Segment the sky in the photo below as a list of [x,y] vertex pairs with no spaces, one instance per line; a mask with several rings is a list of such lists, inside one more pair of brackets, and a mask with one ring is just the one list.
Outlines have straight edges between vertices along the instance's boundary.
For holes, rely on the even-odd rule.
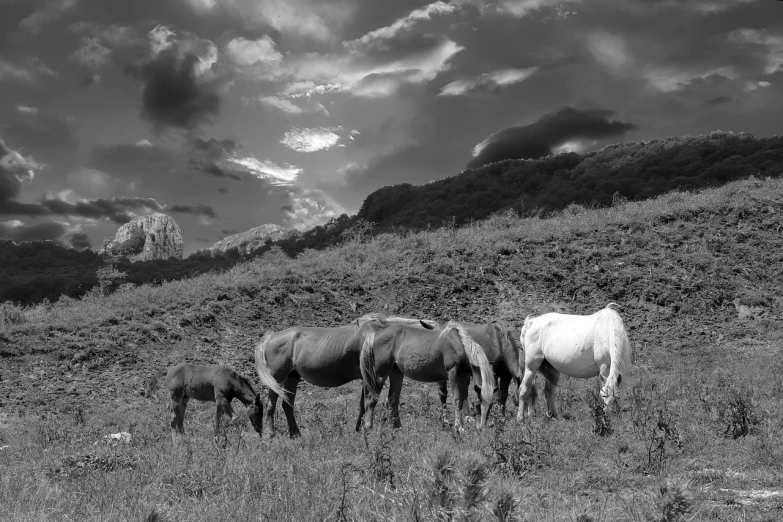
[[783,116],[783,2],[757,0],[461,0],[428,2],[403,0],[0,0],[0,237],[17,241],[50,239],[69,246],[98,250],[123,222],[157,211],[173,216],[182,231],[186,254],[210,246],[225,236],[269,223],[306,230],[344,213],[355,214],[368,194],[383,186],[403,183],[422,184],[494,161],[597,149],[606,145],[723,130],[766,136],[778,134]]

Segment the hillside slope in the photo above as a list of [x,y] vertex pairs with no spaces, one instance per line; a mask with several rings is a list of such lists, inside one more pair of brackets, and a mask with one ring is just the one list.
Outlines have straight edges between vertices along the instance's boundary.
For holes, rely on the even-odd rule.
[[482,219],[499,210],[510,208],[528,213],[563,209],[572,203],[588,206],[604,206],[612,204],[615,193],[627,199],[639,200],[657,196],[673,190],[691,190],[714,186],[751,175],[776,176],[783,172],[783,137],[757,138],[750,134],[715,131],[708,135],[673,137],[662,140],[612,145],[597,151],[583,154],[570,153],[534,160],[507,160],[468,170],[456,175],[419,186],[407,184],[385,187],[369,195],[365,200],[357,216],[384,227],[400,226],[414,228],[441,226],[444,222],[462,224],[473,219]]
[[587,314],[612,301],[618,302],[631,337],[637,363],[647,360],[650,349],[697,354],[719,339],[777,339],[783,336],[779,282],[783,277],[783,181],[749,179],[697,194],[673,193],[650,201],[620,205],[607,209],[567,212],[552,219],[520,218],[507,214],[463,228],[399,236],[386,233],[367,243],[352,242],[326,251],[310,251],[293,261],[277,250],[223,273],[132,290],[102,298],[93,297],[22,310],[6,306],[0,312],[0,358],[3,362],[0,399],[1,408],[66,411],[127,404],[153,371],[162,365],[182,360],[229,363],[252,375],[251,348],[266,330],[299,325],[337,326],[372,310],[415,316],[478,321],[499,317],[519,325],[526,315],[558,310]]

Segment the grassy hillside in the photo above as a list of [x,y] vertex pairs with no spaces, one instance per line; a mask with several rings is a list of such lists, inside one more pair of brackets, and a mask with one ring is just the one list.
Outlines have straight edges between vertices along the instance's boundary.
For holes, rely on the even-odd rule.
[[[590,520],[647,520],[675,502],[679,485],[701,520],[776,520],[783,509],[779,463],[783,457],[780,378],[783,323],[780,287],[783,253],[783,181],[749,179],[697,194],[674,193],[648,201],[592,210],[572,206],[554,219],[521,218],[508,212],[463,228],[421,233],[387,234],[321,251],[307,250],[293,261],[274,249],[257,260],[218,274],[23,310],[5,304],[0,311],[0,408],[1,466],[0,504],[13,520],[141,520],[154,509],[168,519],[361,520],[377,519],[428,520],[463,510],[471,520],[498,520],[507,508],[524,520]],[[549,422],[540,415],[526,428],[498,416],[489,431],[454,434],[439,421],[435,387],[407,382],[403,390],[402,430],[377,429],[365,436],[352,434],[358,383],[327,391],[302,384],[296,404],[303,438],[261,443],[248,429],[223,452],[210,444],[213,405],[194,405],[185,418],[190,445],[171,452],[163,394],[151,400],[139,393],[155,368],[182,360],[227,363],[252,376],[251,348],[265,330],[296,325],[338,325],[372,310],[429,318],[483,321],[499,316],[519,326],[526,315],[555,310],[590,314],[610,301],[620,302],[635,354],[631,408],[606,436],[597,435],[589,397],[596,383],[564,378],[558,400],[564,419]],[[93,445],[103,434],[132,431],[134,443],[116,448]]]

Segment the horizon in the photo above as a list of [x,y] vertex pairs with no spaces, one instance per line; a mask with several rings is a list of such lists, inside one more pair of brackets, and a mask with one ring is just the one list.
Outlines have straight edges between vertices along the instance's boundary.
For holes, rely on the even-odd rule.
[[633,1],[619,5],[601,0],[589,4],[576,0],[480,0],[379,2],[294,0],[175,0],[165,3],[144,0],[133,5],[95,0],[0,0],[0,223],[0,239],[52,241],[94,251],[126,221],[159,211],[171,216],[182,230],[186,256],[233,234],[270,223],[305,231],[343,213],[354,215],[367,195],[383,186],[407,183],[418,185],[456,175],[470,167],[507,159],[533,159],[565,152],[589,152],[609,145],[723,131],[769,137],[778,134],[783,108],[773,100],[780,97],[783,66],[783,21],[780,3],[755,0]]

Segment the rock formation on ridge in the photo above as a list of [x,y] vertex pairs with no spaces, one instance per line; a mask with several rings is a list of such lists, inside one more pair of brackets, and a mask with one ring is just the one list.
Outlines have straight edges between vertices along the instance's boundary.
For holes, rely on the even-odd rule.
[[182,259],[183,255],[184,245],[180,229],[174,219],[164,213],[155,213],[134,220],[121,226],[118,230],[114,238],[108,238],[104,240],[104,246],[99,253],[114,257],[125,256],[132,261],[145,261],[174,258]]
[[264,245],[267,240],[278,240],[297,232],[293,229],[274,224],[265,224],[240,233],[231,235],[224,238],[213,245],[209,250],[214,251],[220,251],[224,252],[233,248],[238,248],[241,252],[248,253]]

